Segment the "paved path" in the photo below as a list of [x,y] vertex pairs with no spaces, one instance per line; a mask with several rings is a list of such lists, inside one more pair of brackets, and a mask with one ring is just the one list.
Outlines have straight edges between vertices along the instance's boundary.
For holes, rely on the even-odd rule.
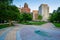
[[[8,32],[5,38],[5,40],[16,40],[20,40],[20,39],[21,38],[21,40],[56,40],[60,40],[60,29],[56,28],[55,27],[52,23],[48,23],[40,26],[31,25],[27,25],[17,24],[12,30]],[[19,31],[18,35],[21,37],[20,38],[19,38],[17,39],[18,36],[15,36],[17,35],[16,32]],[[0,34],[2,34],[4,31],[2,33],[2,30]]]
[[14,28],[14,29],[9,32],[6,37],[5,40],[16,40],[16,32],[23,26],[19,24],[17,24]]
[[[35,26],[27,25],[23,28],[20,30],[21,39],[24,40],[60,40],[60,29],[56,28],[55,27],[52,23],[48,23],[40,26]],[[30,26],[31,27],[26,27],[26,26]]]
[[0,35],[2,35],[2,33],[6,31],[8,28],[3,28],[5,29],[0,29]]
[[8,33],[5,40],[16,40],[16,32],[19,28],[16,27]]
[[6,28],[0,29],[0,35],[2,35],[2,33],[3,33],[9,29],[13,27],[8,27]]
[[1,33],[0,31],[0,40],[4,40],[9,31],[10,31],[14,28],[12,27],[7,27],[9,28],[0,29]]

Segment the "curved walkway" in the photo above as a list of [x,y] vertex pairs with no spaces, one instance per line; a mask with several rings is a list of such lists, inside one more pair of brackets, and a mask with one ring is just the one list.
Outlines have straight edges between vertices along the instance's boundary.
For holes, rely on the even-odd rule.
[[[20,40],[21,37],[21,40],[60,40],[60,29],[56,28],[55,27],[52,23],[46,23],[48,24],[44,24],[40,26],[30,25],[26,25],[18,24],[14,27],[12,27],[14,28],[7,33],[6,31],[6,33],[5,40]],[[3,33],[3,32],[2,31],[2,33]],[[18,34],[18,35],[17,36],[17,34]],[[18,37],[19,37],[19,38],[18,39]],[[0,37],[0,39],[1,39],[1,38]]]
[[[56,28],[55,27],[52,23],[46,23],[48,24],[44,24],[40,26],[35,26],[29,25],[25,25],[25,27],[23,27],[20,31],[21,39],[24,40],[60,40],[60,29]],[[28,28],[28,26],[29,26],[29,27]]]
[[0,40],[5,40],[5,38],[9,31],[10,31],[14,28],[10,27],[8,28],[0,29]]

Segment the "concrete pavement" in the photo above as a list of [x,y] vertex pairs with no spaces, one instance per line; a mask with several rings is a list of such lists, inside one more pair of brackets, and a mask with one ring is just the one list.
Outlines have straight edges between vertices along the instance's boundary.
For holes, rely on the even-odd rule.
[[[51,23],[44,24],[39,26],[35,26],[35,25],[22,25],[22,24],[17,24],[12,30],[8,32],[7,35],[6,35],[5,40],[20,40],[21,39],[21,40],[60,40],[60,29],[57,28],[55,28],[55,26]],[[39,32],[36,32],[36,31],[39,31]],[[19,35],[17,36],[17,35]],[[19,32],[18,32],[19,31]],[[3,33],[3,32],[2,33]],[[20,36],[20,37],[19,36]],[[19,37],[19,38],[18,37]]]
[[[60,29],[56,28],[52,23],[48,23],[40,26],[36,26],[32,25],[34,26],[30,25],[25,25],[25,27],[20,30],[21,39],[24,40],[60,40]],[[29,27],[28,28],[28,26],[29,26]],[[38,31],[38,32],[37,33],[37,31]]]

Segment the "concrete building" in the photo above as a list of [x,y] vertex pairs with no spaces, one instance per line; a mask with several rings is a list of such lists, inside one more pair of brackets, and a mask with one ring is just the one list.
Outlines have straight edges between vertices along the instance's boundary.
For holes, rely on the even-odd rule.
[[41,6],[39,8],[39,14],[42,15],[42,21],[48,21],[49,15],[49,6],[46,4],[41,4]]
[[30,8],[29,8],[27,3],[26,3],[23,5],[25,6],[21,8],[21,12],[31,13],[30,12]]
[[38,10],[33,10],[33,20],[38,20]]
[[18,8],[20,12],[21,12],[21,8]]

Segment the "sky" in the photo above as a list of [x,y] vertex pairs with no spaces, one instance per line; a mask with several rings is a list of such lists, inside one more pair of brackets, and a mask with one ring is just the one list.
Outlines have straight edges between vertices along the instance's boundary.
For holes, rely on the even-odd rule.
[[52,13],[54,11],[52,10],[57,10],[58,7],[60,7],[60,0],[13,0],[13,5],[16,5],[18,7],[23,7],[25,2],[26,3],[27,3],[29,7],[31,10],[31,11],[36,10],[38,10],[40,5],[43,4],[48,4],[49,8],[49,13]]

